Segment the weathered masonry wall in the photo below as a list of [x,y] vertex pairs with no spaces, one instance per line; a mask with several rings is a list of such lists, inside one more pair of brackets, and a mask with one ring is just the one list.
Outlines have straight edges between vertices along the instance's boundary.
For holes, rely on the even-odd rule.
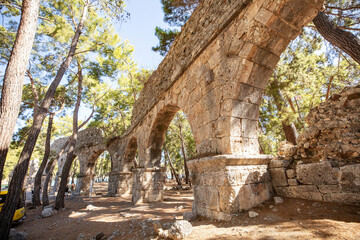
[[265,170],[270,159],[269,156],[259,154],[257,134],[259,106],[266,83],[279,59],[280,54],[284,51],[290,41],[300,33],[302,27],[314,18],[324,2],[313,0],[306,1],[294,0],[274,1],[268,0],[235,0],[231,1],[215,0],[204,0],[193,13],[162,63],[146,84],[133,110],[132,125],[126,134],[110,144],[109,148],[113,149],[114,171],[111,178],[112,194],[129,193],[129,185],[132,181],[131,191],[134,203],[157,201],[161,201],[165,170],[160,167],[161,151],[167,129],[174,116],[180,109],[186,114],[195,139],[198,158],[188,162],[192,177],[196,180],[194,186],[195,211],[200,215],[218,219],[229,219],[233,213],[260,203],[269,198],[272,192],[269,175]]
[[283,150],[281,159],[273,160],[270,164],[270,171],[274,188],[277,194],[284,196],[324,201],[348,203],[360,203],[360,86],[344,89],[341,93],[333,95],[329,100],[321,104],[310,112],[307,118],[308,129],[299,136],[297,146],[289,146]]

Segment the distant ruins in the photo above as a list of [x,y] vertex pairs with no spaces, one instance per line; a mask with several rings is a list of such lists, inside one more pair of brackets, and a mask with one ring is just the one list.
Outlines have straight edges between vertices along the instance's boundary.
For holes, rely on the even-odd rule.
[[[162,201],[165,169],[160,166],[161,152],[166,131],[176,112],[182,110],[187,116],[195,138],[198,157],[188,162],[193,183],[194,195],[193,211],[198,215],[210,218],[229,220],[234,213],[251,208],[270,198],[274,190],[278,195],[317,200],[347,202],[360,202],[359,125],[359,88],[348,89],[313,110],[308,118],[309,129],[298,138],[299,145],[285,149],[281,159],[272,160],[272,156],[259,154],[257,134],[259,108],[263,90],[281,54],[307,23],[311,21],[322,7],[323,0],[236,0],[232,1],[216,0],[204,0],[194,12],[173,44],[168,54],[147,82],[133,110],[132,125],[124,135],[111,140],[105,140],[101,132],[95,128],[82,131],[76,153],[81,163],[81,182],[76,190],[87,193],[96,158],[106,149],[111,155],[112,169],[109,179],[109,196],[131,195],[133,203]],[[137,153],[140,162],[135,167],[134,160]]]

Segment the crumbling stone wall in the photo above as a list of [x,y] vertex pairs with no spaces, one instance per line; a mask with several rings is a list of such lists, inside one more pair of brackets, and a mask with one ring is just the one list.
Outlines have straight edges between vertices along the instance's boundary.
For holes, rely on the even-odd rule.
[[322,103],[318,106],[311,110],[306,120],[309,127],[297,139],[299,145],[295,146],[288,145],[281,150],[281,159],[273,160],[270,164],[270,169],[273,186],[278,195],[316,200],[349,203],[360,203],[360,86],[346,88],[338,94],[334,94],[329,100]]

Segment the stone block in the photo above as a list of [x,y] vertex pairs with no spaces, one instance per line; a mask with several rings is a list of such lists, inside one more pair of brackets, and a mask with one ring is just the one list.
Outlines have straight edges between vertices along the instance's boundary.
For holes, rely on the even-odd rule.
[[285,172],[285,168],[271,168],[273,169],[269,169],[272,181],[272,183],[274,187],[283,186],[287,186],[288,184]]
[[296,186],[299,185],[298,181],[295,179],[288,179],[288,185],[292,186]]
[[342,192],[353,193],[360,193],[360,164],[356,164],[352,165],[348,165],[340,168],[339,180]]
[[324,194],[324,201],[332,202],[336,202],[352,204],[359,204],[360,202],[360,194],[358,193],[331,193],[327,194]]
[[238,203],[236,200],[238,196],[239,192],[242,187],[238,186],[229,186],[227,187],[220,187],[218,188],[219,192],[219,210],[223,212],[229,213],[234,212],[238,209]]
[[276,193],[281,196],[288,197],[306,199],[318,201],[322,201],[323,199],[321,194],[316,186],[312,185],[299,185],[297,186],[277,187],[274,188]]
[[251,184],[247,184],[242,186],[239,191],[238,195],[236,199],[238,206],[238,210],[247,210],[257,205],[258,205],[267,200],[271,197],[273,193],[271,184],[268,182],[264,182],[266,183]]
[[338,185],[319,185],[318,187],[320,192],[323,194],[334,193],[339,193],[341,191],[341,187]]
[[285,167],[285,168],[289,166],[290,165],[290,161],[286,160],[271,160],[269,164],[270,169],[271,168],[274,168]]
[[330,162],[324,162],[326,161],[322,162],[297,165],[296,170],[297,179],[300,183],[310,185],[334,185],[338,183],[338,172],[334,167],[333,169]]
[[287,177],[290,179],[292,179],[296,177],[296,174],[294,169],[287,169],[286,172]]

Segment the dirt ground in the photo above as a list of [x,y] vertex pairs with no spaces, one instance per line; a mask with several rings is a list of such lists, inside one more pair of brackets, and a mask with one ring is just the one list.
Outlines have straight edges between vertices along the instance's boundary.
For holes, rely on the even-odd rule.
[[[48,218],[40,218],[41,208],[27,210],[27,218],[23,223],[14,227],[18,230],[28,232],[28,240],[54,239],[77,239],[81,233],[84,239],[91,239],[102,231],[107,237],[118,231],[117,236],[111,239],[156,239],[153,231],[152,220],[159,220],[167,228],[175,219],[182,219],[182,212],[190,211],[193,199],[191,190],[183,191],[166,190],[164,201],[160,203],[145,204],[137,206],[132,205],[131,200],[117,197],[109,198],[98,195],[92,198],[75,198],[66,200],[66,209],[60,211]],[[193,232],[185,239],[259,239],[263,240],[280,239],[360,239],[360,206],[319,202],[288,198],[284,198],[284,203],[277,204],[271,199],[260,206],[251,210],[260,214],[254,218],[249,218],[248,211],[240,213],[234,220],[228,222],[211,220],[203,218],[198,218],[191,222],[193,226]],[[97,184],[97,192],[105,191],[107,185]]]

